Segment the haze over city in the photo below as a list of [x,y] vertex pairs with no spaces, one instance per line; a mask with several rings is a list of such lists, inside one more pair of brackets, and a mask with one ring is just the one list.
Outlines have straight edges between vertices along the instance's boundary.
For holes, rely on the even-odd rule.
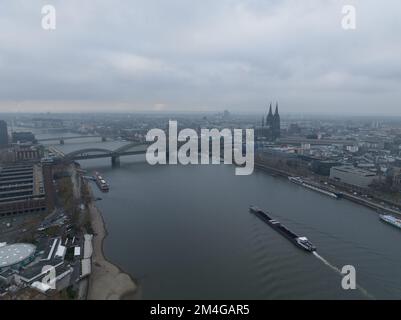
[[[287,316],[289,311],[325,316],[309,303],[305,308],[277,305],[270,301],[323,300],[349,300],[399,300],[401,296],[401,73],[401,5],[399,1],[347,0],[184,0],[99,0],[95,1],[61,0],[2,0],[0,10],[0,301],[48,300],[55,306],[59,300],[137,300],[129,305],[129,314],[147,318],[210,316],[252,316],[276,310]],[[334,310],[347,314],[344,304]],[[29,306],[27,319],[37,312]],[[380,306],[380,311],[399,308]],[[103,310],[88,305],[90,312]]]
[[[392,31],[401,29],[399,1],[389,0],[382,4],[376,1],[280,1],[234,0],[193,2],[176,0],[166,2],[154,1],[96,1],[96,6],[92,2],[72,1],[51,1],[56,10],[57,24],[56,30],[43,30],[41,25],[43,1],[28,1],[7,0],[2,2],[0,13],[0,83],[0,111],[5,112],[75,112],[198,111],[265,112],[270,99],[279,100],[284,113],[330,113],[367,115],[372,114],[399,115],[401,75],[401,33]],[[341,26],[342,8],[346,3],[356,7],[356,30],[344,30]]]

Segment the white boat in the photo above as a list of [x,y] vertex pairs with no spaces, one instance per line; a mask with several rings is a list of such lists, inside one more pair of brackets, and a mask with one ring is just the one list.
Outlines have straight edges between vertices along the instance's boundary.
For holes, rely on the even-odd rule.
[[395,218],[395,217],[390,215],[380,214],[379,216],[381,220],[386,222],[396,227],[401,229],[401,219]]
[[337,194],[333,192],[327,191],[318,187],[305,183],[302,184],[302,185],[307,188],[321,193],[326,195],[337,199],[339,197],[338,194]]
[[332,197],[336,199],[340,198],[341,194],[328,191],[316,186],[310,184],[305,182],[301,177],[288,177],[289,181],[290,181],[293,183],[304,186],[304,187],[312,190],[326,195]]
[[293,183],[301,185],[304,183],[302,179],[303,178],[297,177],[288,177],[288,180],[292,182]]

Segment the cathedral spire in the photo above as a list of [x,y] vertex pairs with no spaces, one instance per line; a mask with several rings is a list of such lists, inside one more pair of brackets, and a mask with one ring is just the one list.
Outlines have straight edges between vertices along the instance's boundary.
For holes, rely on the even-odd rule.
[[281,126],[280,125],[280,117],[278,109],[278,102],[276,102],[276,106],[275,111],[273,118],[273,135],[274,139],[280,137]]
[[272,103],[270,103],[269,111],[267,116],[266,118],[265,125],[271,127],[273,123],[273,118],[272,107]]
[[270,105],[268,115],[269,116],[273,115],[272,110],[272,103],[270,103]]

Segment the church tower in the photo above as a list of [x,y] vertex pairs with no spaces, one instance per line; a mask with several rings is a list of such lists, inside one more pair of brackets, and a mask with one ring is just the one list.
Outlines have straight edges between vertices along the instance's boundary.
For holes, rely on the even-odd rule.
[[271,128],[273,125],[273,119],[274,117],[272,111],[272,103],[270,103],[270,106],[268,114],[266,118],[266,123],[265,121],[266,126],[269,126]]
[[276,106],[274,114],[272,109],[273,107],[271,102],[270,104],[267,116],[263,116],[262,119],[262,126],[255,129],[256,138],[264,140],[273,141],[279,137],[280,137],[280,117],[278,109],[278,103],[276,103]]
[[273,137],[276,138],[280,137],[281,126],[280,123],[280,117],[278,109],[278,102],[276,102],[276,107],[275,112],[273,118],[273,124],[272,129]]

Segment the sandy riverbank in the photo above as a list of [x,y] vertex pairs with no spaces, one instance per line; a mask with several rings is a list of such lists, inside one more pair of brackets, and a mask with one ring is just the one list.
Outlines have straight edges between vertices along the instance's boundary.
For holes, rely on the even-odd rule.
[[103,241],[107,234],[101,212],[98,209],[93,202],[89,205],[89,210],[92,226],[94,232],[93,243],[92,268],[92,273],[89,279],[89,287],[87,299],[90,300],[119,300],[124,299],[126,300],[137,299],[138,286],[129,275],[123,272],[117,267],[111,263],[104,257],[103,250]]

